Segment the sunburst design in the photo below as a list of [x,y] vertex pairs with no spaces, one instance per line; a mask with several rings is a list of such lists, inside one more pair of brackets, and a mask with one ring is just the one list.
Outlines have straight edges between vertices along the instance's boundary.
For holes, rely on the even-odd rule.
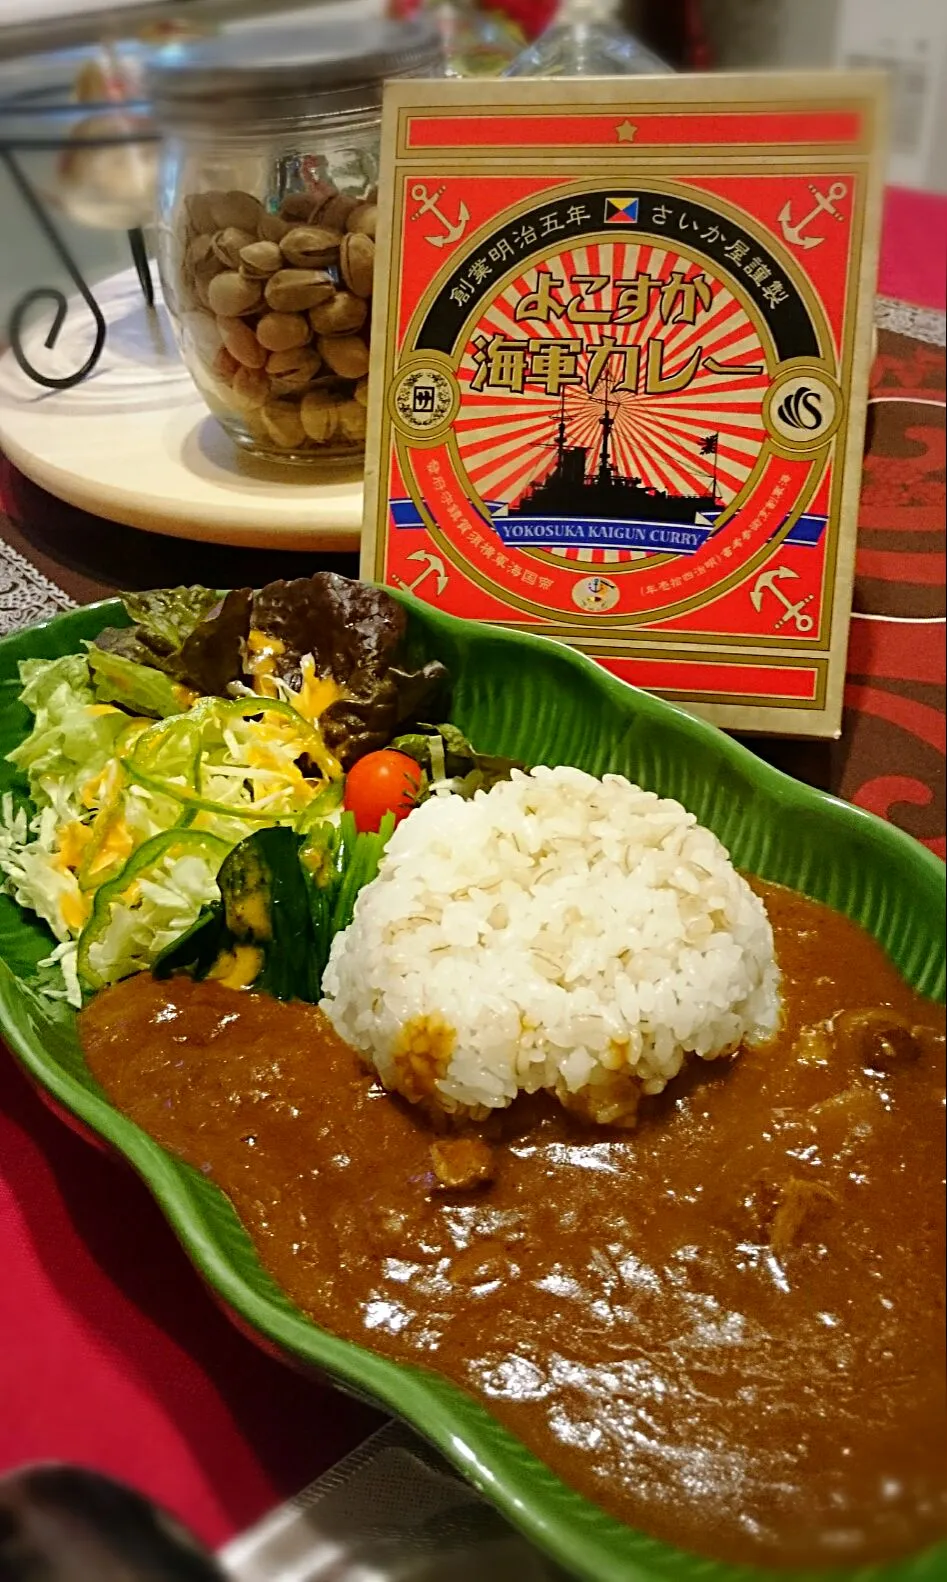
[[[463,464],[481,498],[516,505],[531,482],[542,478],[555,464],[557,427],[564,415],[567,445],[586,449],[588,474],[597,466],[602,444],[601,422],[606,394],[614,420],[610,456],[619,473],[671,494],[707,494],[715,473],[718,499],[726,506],[745,487],[766,435],[760,408],[770,377],[760,337],[747,312],[726,284],[671,246],[616,240],[574,248],[523,273],[489,304],[473,332],[458,370],[465,397],[455,431]],[[585,298],[593,309],[612,305],[617,283],[645,273],[661,283],[677,272],[688,282],[703,274],[712,292],[709,308],[698,307],[695,324],[662,322],[659,290],[652,291],[650,310],[638,324],[573,324],[559,317],[544,323],[515,320],[515,306],[524,293],[536,291],[540,273],[550,273],[568,282],[571,276],[608,276],[605,290]],[[476,374],[475,343],[495,336],[518,340],[556,336],[584,342],[577,367],[581,382],[566,384],[558,395],[528,384],[522,392],[469,388]],[[681,393],[651,395],[644,393],[646,344],[654,338],[663,341],[663,371],[673,373],[700,347],[703,354],[697,375]],[[636,389],[612,390],[624,370],[623,348],[637,344],[641,349]],[[587,387],[590,365],[606,335],[619,348],[591,392]],[[567,550],[558,553],[587,563],[630,559],[628,550]],[[708,356],[727,366],[760,365],[760,373],[718,373],[704,366]],[[700,452],[711,435],[718,435],[716,459]]]

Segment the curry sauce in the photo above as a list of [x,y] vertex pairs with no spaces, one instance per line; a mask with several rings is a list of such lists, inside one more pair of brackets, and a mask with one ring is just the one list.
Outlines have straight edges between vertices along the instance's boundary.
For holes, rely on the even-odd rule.
[[400,1360],[430,1365],[476,1395],[566,1481],[622,1520],[670,1543],[728,1561],[796,1567],[864,1563],[905,1555],[947,1534],[944,1333],[944,1011],[916,997],[868,935],[840,916],[791,892],[758,884],[771,914],[783,977],[785,1024],[774,1044],[689,1070],[643,1108],[633,1133],[585,1127],[547,1099],[523,1100],[462,1140],[476,1168],[451,1174],[457,1154],[418,1111],[384,1094],[316,1009],[180,979],[161,984],[144,975],[104,992],[81,1016],[87,1061],[115,1103],[154,1137],[210,1176],[228,1193],[269,1270],[298,1305],[329,1330]]

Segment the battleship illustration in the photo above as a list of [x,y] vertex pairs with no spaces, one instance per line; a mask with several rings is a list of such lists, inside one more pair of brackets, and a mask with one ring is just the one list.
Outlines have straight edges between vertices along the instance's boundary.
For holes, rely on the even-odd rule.
[[505,514],[508,519],[552,517],[592,520],[599,519],[690,526],[709,515],[718,515],[722,505],[717,489],[717,435],[708,436],[700,450],[714,461],[711,492],[689,495],[676,495],[646,484],[641,477],[623,475],[610,455],[615,416],[606,393],[599,425],[602,436],[598,465],[589,471],[589,449],[567,443],[564,405],[561,401],[553,467],[542,479],[534,482]]

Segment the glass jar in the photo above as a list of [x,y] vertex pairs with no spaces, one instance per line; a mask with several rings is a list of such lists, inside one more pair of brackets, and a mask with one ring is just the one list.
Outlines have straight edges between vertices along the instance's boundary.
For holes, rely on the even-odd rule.
[[153,111],[164,136],[158,183],[158,260],[164,293],[188,368],[212,413],[238,444],[261,455],[334,468],[364,456],[382,88],[384,78],[442,75],[442,48],[433,24],[417,22],[256,27],[192,48],[155,66],[149,77]]

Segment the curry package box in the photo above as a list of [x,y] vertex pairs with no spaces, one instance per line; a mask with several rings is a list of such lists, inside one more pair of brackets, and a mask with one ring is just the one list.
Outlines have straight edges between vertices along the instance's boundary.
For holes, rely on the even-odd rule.
[[391,84],[386,90],[363,575],[405,589],[447,611],[550,635],[585,651],[618,676],[675,699],[727,727],[829,737],[840,730],[880,220],[882,84],[874,75],[810,74],[637,80]]

